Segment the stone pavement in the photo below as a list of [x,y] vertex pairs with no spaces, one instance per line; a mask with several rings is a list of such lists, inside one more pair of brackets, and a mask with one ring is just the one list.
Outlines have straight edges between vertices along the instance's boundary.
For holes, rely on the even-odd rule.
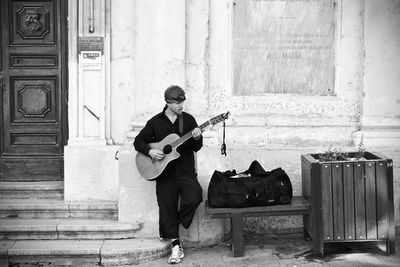
[[[245,244],[245,256],[236,258],[232,257],[232,253],[228,244],[222,244],[213,247],[199,248],[191,248],[185,249],[185,258],[177,265],[180,267],[201,267],[238,266],[242,267],[255,266],[341,266],[400,266],[400,238],[397,234],[396,243],[396,254],[386,255],[384,244],[364,243],[355,243],[347,245],[340,244],[332,245],[326,247],[326,255],[322,258],[312,256],[310,252],[312,247],[311,241],[304,241],[301,235],[275,236],[246,236]],[[169,266],[166,262],[167,258],[162,258],[155,261],[139,264],[138,267]]]
[[[326,253],[325,257],[316,257],[311,254],[311,250],[312,246],[311,241],[306,241],[298,234],[269,236],[251,235],[245,235],[245,257],[232,257],[232,253],[229,244],[223,243],[212,247],[196,248],[185,248],[185,257],[176,267],[246,267],[251,266],[255,267],[262,266],[341,266],[400,266],[400,236],[397,232],[396,245],[397,254],[385,255],[385,248],[384,244],[368,243],[336,244],[325,247]],[[90,264],[80,263],[70,264],[66,262],[60,263],[55,263],[17,264],[8,266],[8,260],[0,258],[0,267],[91,267],[100,266],[97,264]],[[157,260],[129,266],[145,267],[170,266],[167,262],[167,258],[165,257]],[[128,267],[126,264],[118,267]],[[77,244],[80,242],[76,240]]]

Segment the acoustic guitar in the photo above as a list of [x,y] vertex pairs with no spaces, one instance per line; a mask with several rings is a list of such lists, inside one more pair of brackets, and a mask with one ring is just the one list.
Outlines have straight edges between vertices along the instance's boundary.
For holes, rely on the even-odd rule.
[[[141,176],[147,180],[153,180],[157,178],[164,170],[169,163],[170,162],[178,158],[180,155],[177,151],[177,147],[178,147],[193,136],[192,131],[191,131],[180,137],[176,134],[170,134],[163,139],[162,141],[149,144],[150,148],[158,149],[164,152],[164,158],[160,160],[154,160],[149,156],[142,153],[138,152],[136,156],[136,165],[139,172]],[[197,127],[203,132],[207,126],[214,125],[218,123],[227,119],[229,115],[229,111],[212,118],[199,126]]]

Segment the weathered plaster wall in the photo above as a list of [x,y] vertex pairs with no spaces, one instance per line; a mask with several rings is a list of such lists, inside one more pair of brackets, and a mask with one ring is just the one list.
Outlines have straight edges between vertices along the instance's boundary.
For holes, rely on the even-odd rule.
[[111,107],[111,136],[114,143],[121,144],[125,137],[127,132],[131,131],[130,122],[135,110],[135,106],[136,97],[134,88],[136,87],[135,80],[135,69],[136,33],[136,1],[114,0],[111,3],[111,82],[111,93],[110,97],[113,104]]
[[186,3],[186,29],[185,56],[186,60],[185,71],[185,80],[187,95],[191,103],[187,107],[188,112],[195,113],[199,115],[203,114],[204,120],[208,113],[208,85],[209,87],[208,62],[209,26],[209,1],[204,1],[188,0]]
[[88,200],[95,199],[97,200],[118,201],[119,197],[119,184],[118,163],[115,159],[116,152],[118,148],[115,146],[69,146],[64,148],[64,154],[66,159],[64,166],[65,171],[64,194],[64,199],[70,201]]
[[134,53],[135,61],[134,72],[135,86],[133,89],[135,95],[134,110],[131,124],[135,127],[139,125],[141,127],[146,120],[156,111],[161,111],[164,105],[163,92],[171,84],[185,85],[185,0],[162,1],[152,0],[150,1],[136,1],[136,13],[134,22],[136,26],[136,48]]
[[[337,64],[338,72],[344,72],[344,76],[337,75],[335,96],[303,96],[287,94],[266,94],[255,96],[236,96],[232,92],[231,31],[232,9],[232,1],[225,1],[210,1],[210,28],[209,63],[210,68],[209,75],[209,109],[213,114],[223,110],[230,110],[234,118],[234,128],[230,136],[235,140],[240,139],[243,132],[251,133],[255,140],[251,136],[247,139],[248,143],[255,144],[259,143],[266,144],[319,145],[329,147],[330,144],[340,145],[350,145],[352,141],[352,134],[360,116],[360,102],[359,98],[361,69],[362,41],[359,36],[363,34],[358,33],[357,29],[362,27],[362,8],[359,1],[345,1],[341,7],[344,12],[343,17],[347,18],[337,25],[339,31],[337,43],[337,52],[341,59]],[[347,43],[351,44],[354,51],[351,56],[347,56],[347,48],[343,48]],[[351,88],[341,86],[343,84],[352,84]],[[320,134],[324,136],[326,140],[319,138]],[[235,133],[238,128],[243,130]]]
[[400,70],[399,66],[400,62],[400,36],[399,32],[400,24],[400,1],[366,1],[365,14],[365,67],[364,90],[363,116],[372,123],[379,124],[382,117],[390,120],[400,126]]
[[385,1],[373,0],[366,0],[365,5],[364,48],[365,54],[363,88],[363,102],[361,122],[361,132],[365,139],[366,146],[371,150],[380,151],[393,159],[394,185],[394,198],[395,222],[396,226],[400,226],[400,110],[400,37],[399,33],[400,23],[400,1],[392,0]]
[[400,78],[400,38],[398,33],[398,29],[400,25],[400,3],[397,1],[384,1],[370,0],[365,2],[364,52],[365,54],[363,84],[363,90],[361,98],[363,101],[360,131],[355,134],[356,140],[360,140],[363,135],[366,146],[379,146],[398,147],[400,144],[400,94],[399,86]]
[[[185,55],[186,51],[185,46],[186,39],[185,34],[185,0],[160,1],[156,0],[142,1],[131,1],[117,0],[111,2],[110,10],[111,14],[111,88],[110,97],[112,102],[110,123],[111,127],[111,137],[114,144],[122,144],[129,139],[130,133],[136,127],[142,127],[145,121],[156,111],[161,110],[164,104],[163,95],[165,88],[172,84],[177,84],[185,87]],[[196,77],[195,73],[189,76]],[[199,64],[204,64],[198,60]]]
[[[164,106],[163,93],[166,87],[176,83],[186,89],[188,99],[185,109],[197,118],[198,123],[226,111],[232,112],[226,128],[227,157],[220,156],[219,150],[222,140],[222,127],[218,125],[205,132],[204,147],[198,154],[199,179],[206,197],[209,180],[214,170],[245,170],[253,160],[257,159],[267,169],[282,167],[292,180],[295,194],[301,194],[300,154],[326,151],[331,144],[343,150],[354,150],[362,135],[368,150],[381,152],[394,159],[396,225],[400,225],[399,143],[399,122],[399,37],[396,31],[399,25],[399,1],[360,0],[352,1],[337,1],[335,94],[330,96],[303,96],[287,94],[266,94],[255,96],[237,96],[233,94],[232,83],[231,38],[232,0],[177,0],[165,1],[159,0],[133,1],[113,0],[106,11],[110,12],[111,30],[110,66],[106,66],[111,73],[108,99],[110,103],[109,123],[112,140],[116,146],[104,146],[70,147],[66,149],[66,184],[66,196],[93,198],[94,191],[81,192],[79,188],[72,185],[77,181],[86,186],[97,183],[100,198],[114,200],[118,197],[121,221],[139,221],[145,224],[139,236],[158,236],[158,210],[155,198],[154,182],[145,181],[138,175],[134,161],[133,139],[147,120]],[[204,202],[197,211],[192,227],[189,231],[182,230],[182,236],[188,241],[198,244],[213,244],[230,230],[225,220],[214,220],[204,215]],[[245,220],[248,230],[273,233],[277,231],[298,231],[302,224],[300,216]],[[71,106],[70,125],[78,125],[77,107]],[[377,124],[386,126],[384,138],[373,137]],[[85,161],[103,165],[103,169],[93,170],[80,163]],[[76,82],[73,78],[70,83],[74,85],[72,95],[85,88],[75,88]],[[72,51],[69,58],[76,58],[76,52]],[[114,157],[117,149],[119,160],[115,161]],[[70,64],[70,70],[75,71],[74,64]],[[118,163],[117,169],[111,162]]]
[[[237,96],[232,93],[231,38],[232,1],[228,0],[194,1],[188,0],[185,7],[185,18],[180,17],[183,3],[173,2],[181,7],[174,12],[178,16],[171,23],[185,19],[186,25],[184,43],[174,42],[174,48],[180,47],[185,53],[184,80],[170,80],[170,75],[162,76],[165,65],[156,62],[170,63],[172,73],[179,62],[178,57],[157,58],[158,53],[165,53],[159,46],[156,52],[154,38],[163,43],[165,36],[160,33],[156,21],[164,17],[165,7],[155,7],[157,1],[137,3],[137,15],[136,66],[136,85],[134,89],[136,96],[148,96],[138,98],[131,124],[134,130],[128,134],[127,140],[131,141],[149,117],[163,107],[162,93],[169,82],[184,85],[187,92],[188,99],[185,109],[195,115],[199,124],[208,118],[229,110],[232,115],[226,129],[228,156],[223,158],[219,153],[219,146],[222,141],[222,127],[218,125],[205,132],[204,147],[198,154],[199,180],[203,186],[206,197],[208,184],[213,170],[245,170],[253,160],[257,159],[267,169],[282,167],[291,178],[295,194],[301,194],[300,154],[315,153],[327,150],[331,144],[342,150],[356,150],[353,138],[359,129],[363,110],[363,92],[367,90],[366,81],[375,81],[375,76],[367,77],[371,73],[365,72],[364,66],[371,63],[370,69],[377,62],[372,58],[366,61],[365,54],[371,46],[377,55],[383,49],[390,48],[389,55],[397,55],[397,46],[390,44],[377,48],[371,44],[373,38],[366,35],[368,25],[375,23],[367,17],[377,3],[372,1],[337,1],[336,64],[335,94],[331,96],[302,96],[286,94],[269,94],[254,96]],[[125,160],[120,161],[121,182],[120,187],[120,219],[129,221],[138,218],[146,223],[142,235],[158,235],[158,230],[154,223],[158,221],[154,193],[154,183],[141,180],[133,165],[123,165],[133,160],[135,152],[130,147],[123,152]],[[187,241],[211,243],[229,231],[226,221],[213,220],[204,215],[204,202],[198,209],[193,225],[189,231],[182,230],[182,234]],[[302,225],[301,216],[286,217],[247,219],[245,223],[247,230],[272,233],[299,231]],[[399,225],[399,183],[395,180],[396,225]],[[396,148],[381,151],[391,157],[396,158]],[[393,17],[387,21],[378,15],[382,23],[392,24]],[[391,80],[396,80],[396,73],[394,69],[389,75]],[[395,163],[395,178],[399,175],[399,165]],[[377,89],[369,87],[370,94],[377,94]],[[182,37],[181,28],[173,33]],[[148,24],[149,18],[153,19],[153,24]],[[132,177],[134,182],[128,182],[128,177]],[[392,86],[386,94],[395,90]],[[390,108],[389,114],[397,114]],[[134,196],[139,195],[143,197],[138,200]],[[390,66],[396,66],[397,62],[392,62]],[[370,148],[381,150],[380,146]],[[133,215],[132,210],[140,211]],[[154,60],[148,60],[150,54]],[[141,13],[146,11],[146,17]]]

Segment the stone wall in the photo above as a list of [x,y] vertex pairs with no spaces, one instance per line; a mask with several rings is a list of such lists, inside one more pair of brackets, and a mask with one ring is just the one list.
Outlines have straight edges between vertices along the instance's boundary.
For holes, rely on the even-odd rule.
[[[169,84],[178,84],[185,88],[188,100],[184,108],[196,117],[198,124],[229,109],[231,115],[226,127],[227,158],[218,154],[222,139],[222,125],[215,126],[204,133],[204,147],[198,154],[199,179],[206,195],[209,180],[214,170],[247,169],[252,160],[256,159],[267,169],[282,167],[291,178],[295,194],[301,194],[300,155],[326,151],[330,146],[343,150],[355,150],[362,139],[368,150],[381,152],[394,159],[395,203],[395,225],[400,226],[400,194],[399,173],[400,127],[399,64],[400,38],[396,31],[400,22],[400,9],[398,1],[361,0],[353,1],[336,1],[335,12],[335,82],[334,93],[327,95],[269,94],[247,95],[234,94],[232,74],[232,0],[172,0],[167,2],[159,0],[133,1],[105,1],[104,12],[110,20],[110,32],[104,32],[110,39],[111,47],[105,52],[110,57],[109,66],[105,60],[105,71],[110,73],[105,92],[106,102],[105,135],[115,146],[104,145],[104,152],[99,157],[107,163],[113,152],[119,150],[118,171],[111,171],[107,166],[103,173],[116,173],[120,179],[112,190],[103,190],[111,185],[101,178],[98,184],[103,199],[114,199],[118,196],[121,221],[144,221],[144,229],[138,234],[144,236],[158,236],[158,216],[153,183],[144,180],[138,175],[134,163],[133,139],[151,116],[164,107],[163,92]],[[93,183],[91,168],[85,168],[78,163],[98,148],[83,137],[79,145],[86,143],[86,147],[80,147],[71,141],[66,149],[66,196],[78,196],[77,187],[70,185],[84,176],[82,184]],[[225,220],[212,220],[204,215],[204,204],[200,205],[191,230],[181,232],[186,239],[194,243],[211,244],[222,238],[229,230]],[[303,226],[300,217],[287,217],[246,219],[247,230],[272,233],[298,231]],[[85,88],[86,84],[78,84],[72,75],[70,94],[74,97]],[[79,119],[76,105],[70,105],[70,124],[79,125]],[[76,52],[70,50],[70,71],[75,71]],[[72,137],[76,137],[75,125],[70,132]],[[71,29],[72,37],[80,32]],[[91,199],[90,193],[83,196]]]

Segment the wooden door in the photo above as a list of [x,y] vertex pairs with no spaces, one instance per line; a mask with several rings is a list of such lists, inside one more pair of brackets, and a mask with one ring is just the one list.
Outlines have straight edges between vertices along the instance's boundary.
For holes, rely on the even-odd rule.
[[63,180],[63,147],[67,138],[67,66],[66,61],[67,41],[66,37],[67,31],[67,1],[59,0],[37,0],[33,1],[11,0],[2,0],[0,8],[1,20],[1,52],[0,56],[1,94],[1,116],[0,181],[20,181]]

